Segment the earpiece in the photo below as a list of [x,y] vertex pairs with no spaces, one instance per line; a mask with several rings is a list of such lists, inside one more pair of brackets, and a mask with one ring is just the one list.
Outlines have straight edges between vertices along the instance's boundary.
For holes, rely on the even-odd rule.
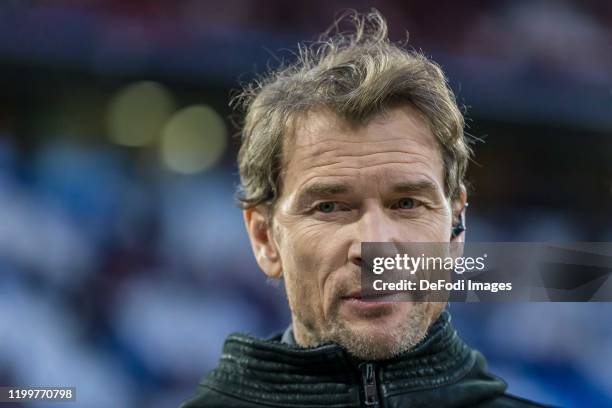
[[453,239],[460,235],[462,232],[466,231],[465,220],[465,211],[468,206],[468,205],[467,201],[460,214],[459,220],[459,223],[452,227],[451,232],[451,238]]

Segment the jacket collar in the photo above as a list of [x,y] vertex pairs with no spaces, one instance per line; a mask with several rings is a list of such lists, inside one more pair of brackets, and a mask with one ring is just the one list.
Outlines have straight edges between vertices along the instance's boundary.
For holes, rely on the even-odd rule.
[[[351,356],[336,344],[330,343],[311,348],[303,348],[282,342],[280,333],[268,339],[259,339],[249,335],[236,333],[226,339],[218,368],[212,371],[203,381],[203,385],[254,402],[271,404],[275,406],[335,406],[360,405],[360,367],[365,363]],[[450,314],[444,311],[430,329],[426,337],[415,348],[391,359],[367,363],[375,365],[382,397],[387,398],[395,395],[452,386],[461,382],[468,375],[478,383],[478,397],[482,397],[483,392],[492,395],[503,393],[505,389],[504,383],[486,373],[484,358],[477,352],[468,347],[458,336],[450,322]],[[459,388],[465,393],[465,383]],[[433,397],[447,398],[437,393]],[[469,390],[467,395],[471,392],[473,398],[475,389]]]

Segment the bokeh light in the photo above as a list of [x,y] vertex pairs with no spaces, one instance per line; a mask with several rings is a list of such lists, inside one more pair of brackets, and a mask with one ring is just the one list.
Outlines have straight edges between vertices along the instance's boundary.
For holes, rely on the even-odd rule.
[[171,118],[163,129],[160,154],[163,162],[169,169],[182,174],[193,174],[211,167],[220,159],[227,145],[227,129],[223,118],[211,107],[204,105],[195,105],[180,110]]
[[127,146],[143,146],[148,145],[155,141],[159,136],[162,128],[174,110],[174,101],[170,92],[160,83],[148,81],[139,81],[131,84],[120,90],[111,100],[108,111],[107,122],[110,139],[117,144]]

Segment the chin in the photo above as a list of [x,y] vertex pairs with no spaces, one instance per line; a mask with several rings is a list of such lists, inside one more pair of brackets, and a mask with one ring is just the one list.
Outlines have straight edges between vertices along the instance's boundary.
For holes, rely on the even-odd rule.
[[411,307],[408,313],[403,307],[391,314],[373,319],[358,319],[354,321],[344,320],[333,329],[331,339],[339,344],[350,354],[364,360],[379,360],[391,358],[409,350],[425,337],[430,321],[419,307]]

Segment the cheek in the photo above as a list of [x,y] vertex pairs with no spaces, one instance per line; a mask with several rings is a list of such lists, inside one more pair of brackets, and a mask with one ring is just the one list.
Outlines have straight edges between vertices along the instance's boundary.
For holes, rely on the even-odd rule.
[[319,253],[322,244],[327,236],[318,225],[311,225],[304,223],[289,226],[286,230],[284,250],[285,259],[289,261],[292,268],[296,268],[304,273],[309,272],[308,275],[311,276],[311,272],[316,269],[317,259],[314,255]]
[[446,200],[444,204],[431,213],[431,223],[432,233],[434,233],[439,237],[438,241],[447,241],[450,239],[452,218],[452,213],[450,205]]
[[322,239],[318,239],[317,235],[307,231],[294,229],[283,237],[280,250],[283,273],[287,288],[287,293],[291,302],[293,307],[303,310],[310,308],[316,308],[317,300],[319,296],[318,283],[319,280],[318,276],[322,268],[322,263],[323,259],[320,255]]
[[410,238],[405,241],[428,242],[447,242],[450,238],[450,224],[451,220],[450,215],[444,214],[431,214],[429,216],[404,222],[401,228],[402,228],[404,232],[403,236]]
[[342,228],[329,232],[320,225],[312,223],[308,225],[294,225],[291,234],[284,237],[281,254],[288,295],[295,308],[299,308],[303,311],[308,309],[320,316],[325,303],[326,288],[333,279],[329,279],[333,272],[345,266],[348,255],[344,237],[347,235]]
[[303,220],[299,221],[284,223],[282,229],[282,235],[283,239],[282,244],[283,264],[288,268],[295,269],[300,273],[308,276],[313,277],[325,267],[326,260],[329,266],[330,258],[334,253],[333,247],[337,247],[341,240],[339,237],[339,228],[332,223],[313,220]]

